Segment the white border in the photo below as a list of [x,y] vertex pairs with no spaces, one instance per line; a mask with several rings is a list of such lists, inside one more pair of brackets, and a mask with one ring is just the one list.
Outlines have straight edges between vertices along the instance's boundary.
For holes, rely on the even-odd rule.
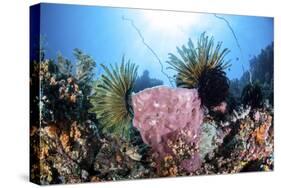
[[[0,38],[1,52],[0,61],[1,65],[0,70],[0,150],[0,187],[34,187],[36,186],[28,182],[28,163],[29,159],[28,152],[28,132],[29,127],[28,122],[28,91],[29,85],[28,70],[29,62],[28,57],[29,35],[28,31],[29,25],[29,5],[40,2],[36,0],[8,0],[1,2],[0,9]],[[137,188],[150,187],[225,187],[229,188],[250,187],[276,187],[280,173],[280,124],[280,84],[281,76],[280,72],[281,68],[281,45],[280,37],[281,29],[281,12],[277,0],[175,0],[163,1],[153,0],[98,0],[94,1],[88,0],[50,0],[45,2],[96,5],[139,8],[160,9],[191,11],[199,12],[220,13],[246,15],[269,16],[275,18],[275,106],[275,171],[271,173],[254,173],[231,175],[209,176],[177,178],[170,178],[158,180],[145,180],[92,184],[81,184],[80,187],[120,187],[124,188],[131,187]],[[77,185],[68,185],[68,187],[77,187]]]

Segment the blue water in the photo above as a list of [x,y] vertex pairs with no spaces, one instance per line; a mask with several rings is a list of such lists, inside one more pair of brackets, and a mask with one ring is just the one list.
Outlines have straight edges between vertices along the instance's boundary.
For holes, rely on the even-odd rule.
[[[55,58],[59,51],[67,58],[74,61],[72,53],[74,48],[79,48],[84,52],[92,56],[97,63],[107,64],[120,62],[123,54],[132,61],[139,65],[139,76],[146,69],[150,71],[151,77],[163,80],[165,84],[169,84],[167,77],[160,70],[160,65],[157,59],[143,43],[139,34],[129,21],[122,20],[122,17],[132,19],[142,35],[145,41],[155,52],[165,67],[167,66],[168,54],[171,52],[176,54],[176,47],[187,43],[189,37],[196,42],[202,32],[206,32],[207,35],[214,36],[215,41],[223,41],[223,48],[229,48],[231,51],[226,58],[231,60],[232,66],[227,72],[229,79],[238,78],[243,74],[242,63],[246,70],[249,66],[249,61],[254,55],[258,55],[263,48],[270,44],[273,40],[273,18],[250,16],[219,15],[227,20],[231,25],[236,35],[242,51],[240,51],[230,29],[224,21],[215,17],[214,14],[192,13],[186,13],[166,11],[160,11],[133,9],[115,8],[88,6],[48,4],[42,4],[41,9],[41,34],[46,38],[46,58]],[[98,65],[97,76],[103,72]],[[165,69],[166,73],[172,76],[173,72]]]

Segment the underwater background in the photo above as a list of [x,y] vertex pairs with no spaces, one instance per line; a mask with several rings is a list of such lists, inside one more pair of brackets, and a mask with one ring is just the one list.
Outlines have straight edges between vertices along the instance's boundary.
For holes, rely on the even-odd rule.
[[31,87],[33,91],[31,105],[31,180],[40,184],[74,183],[175,176],[222,174],[255,171],[273,171],[273,92],[273,18],[266,17],[244,16],[166,11],[52,4],[40,4],[40,44],[34,52],[37,58],[31,59]]
[[[221,15],[231,24],[239,43],[239,47],[232,32],[225,21],[218,18],[213,14],[179,12],[173,11],[161,11],[115,8],[50,4],[41,4],[41,14],[40,31],[42,36],[46,38],[46,58],[55,58],[59,51],[66,57],[73,61],[72,49],[78,48],[90,55],[99,63],[107,64],[119,62],[123,54],[139,65],[139,75],[145,70],[154,70],[150,73],[153,78],[157,78],[163,80],[165,84],[168,84],[167,77],[159,71],[160,66],[155,57],[150,51],[142,42],[141,38],[129,21],[122,19],[122,17],[132,19],[144,38],[145,42],[154,50],[162,62],[168,61],[168,53],[176,53],[176,47],[187,43],[189,38],[196,42],[202,32],[206,32],[208,36],[213,36],[216,41],[222,41],[224,46],[232,51],[227,57],[232,63],[230,70],[226,70],[227,75],[230,79],[239,78],[243,75],[242,64],[246,70],[249,68],[249,60],[260,53],[262,49],[269,45],[273,42],[273,18],[265,17],[230,15]],[[96,74],[100,74],[102,71],[98,69]],[[163,63],[166,68],[168,66]],[[240,47],[242,51],[241,55]]]

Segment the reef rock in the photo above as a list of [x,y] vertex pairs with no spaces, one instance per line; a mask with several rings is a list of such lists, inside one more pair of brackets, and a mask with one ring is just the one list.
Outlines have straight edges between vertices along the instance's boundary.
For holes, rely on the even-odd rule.
[[214,121],[206,121],[208,122],[204,122],[201,126],[202,130],[200,142],[199,149],[200,153],[200,157],[203,159],[204,159],[206,155],[212,152],[217,146],[216,140],[218,139],[217,126]]

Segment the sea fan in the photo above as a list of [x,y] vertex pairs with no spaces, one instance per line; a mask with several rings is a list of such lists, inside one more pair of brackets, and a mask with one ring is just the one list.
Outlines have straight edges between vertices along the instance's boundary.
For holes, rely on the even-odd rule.
[[130,99],[133,88],[137,75],[137,66],[129,61],[125,62],[124,55],[120,67],[110,65],[111,69],[104,65],[101,65],[106,73],[102,75],[95,88],[94,95],[92,102],[94,106],[93,109],[104,133],[112,133],[115,135],[128,139],[130,134],[130,130],[133,113],[130,104]]
[[177,72],[176,79],[176,83],[177,87],[188,88],[198,88],[200,96],[204,105],[210,107],[217,105],[221,102],[225,100],[228,93],[229,84],[226,76],[224,70],[230,66],[229,61],[226,62],[224,59],[229,52],[227,48],[220,50],[223,42],[219,42],[214,48],[214,41],[213,37],[210,38],[203,33],[202,33],[197,43],[197,47],[194,46],[193,42],[189,38],[188,49],[184,44],[181,48],[177,47],[177,50],[181,58],[179,58],[175,55],[169,52],[169,61],[167,61],[171,68]]

